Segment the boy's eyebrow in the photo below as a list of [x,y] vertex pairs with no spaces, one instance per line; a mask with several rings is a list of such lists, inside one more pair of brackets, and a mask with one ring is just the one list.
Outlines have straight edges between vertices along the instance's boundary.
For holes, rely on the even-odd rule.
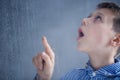
[[95,13],[98,14],[102,16],[104,16],[104,14],[100,12]]
[[89,13],[91,14],[87,17],[90,17],[94,15],[94,14],[98,14],[99,15],[104,16],[104,14],[100,12],[95,12],[97,13]]
[[94,13],[90,13],[87,17],[88,18],[92,16],[93,14]]

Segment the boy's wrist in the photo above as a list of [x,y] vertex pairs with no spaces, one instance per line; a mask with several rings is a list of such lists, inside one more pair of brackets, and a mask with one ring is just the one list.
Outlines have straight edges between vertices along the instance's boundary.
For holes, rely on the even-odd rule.
[[39,80],[52,80],[49,78],[42,79],[38,74],[37,72],[36,79]]

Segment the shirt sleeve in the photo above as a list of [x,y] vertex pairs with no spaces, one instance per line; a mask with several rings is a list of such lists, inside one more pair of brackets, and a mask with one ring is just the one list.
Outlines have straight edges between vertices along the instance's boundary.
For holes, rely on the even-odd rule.
[[78,80],[80,76],[80,71],[82,71],[78,69],[74,69],[65,74],[65,76],[64,76],[59,80]]
[[33,80],[41,80],[38,74],[39,73],[37,73],[34,78]]

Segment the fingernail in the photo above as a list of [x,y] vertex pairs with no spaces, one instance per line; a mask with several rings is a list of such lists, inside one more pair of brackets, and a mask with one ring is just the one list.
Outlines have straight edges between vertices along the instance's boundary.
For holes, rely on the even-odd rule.
[[43,35],[42,40],[44,40],[44,36]]
[[46,39],[45,35],[44,37],[43,35],[43,39]]

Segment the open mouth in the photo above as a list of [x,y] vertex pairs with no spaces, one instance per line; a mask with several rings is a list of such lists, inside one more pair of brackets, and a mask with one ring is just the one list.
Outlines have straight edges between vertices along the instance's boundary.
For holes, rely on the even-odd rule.
[[84,32],[83,34],[81,27],[78,31],[78,35],[79,33],[78,38],[84,37]]

